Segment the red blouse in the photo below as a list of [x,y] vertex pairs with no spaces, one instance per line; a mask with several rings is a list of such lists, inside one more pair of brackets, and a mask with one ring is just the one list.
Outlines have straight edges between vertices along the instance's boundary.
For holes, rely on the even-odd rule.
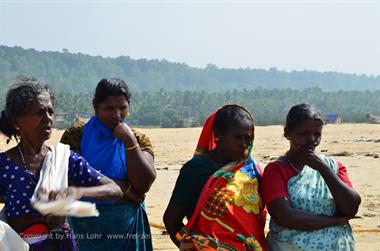
[[[263,179],[262,195],[265,203],[267,205],[273,200],[279,198],[288,198],[287,184],[290,178],[297,175],[297,171],[287,165],[287,164],[277,160],[268,164],[264,170]],[[352,188],[352,185],[349,179],[347,172],[346,167],[339,162],[338,163],[338,177],[347,185]]]

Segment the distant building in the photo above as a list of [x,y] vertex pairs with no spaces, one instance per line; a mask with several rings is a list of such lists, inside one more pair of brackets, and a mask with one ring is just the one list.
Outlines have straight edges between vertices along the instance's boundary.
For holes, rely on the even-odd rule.
[[60,123],[64,122],[68,120],[73,120],[74,114],[70,113],[60,112],[56,112],[55,115],[55,121],[56,123]]
[[367,117],[367,118],[370,123],[379,124],[380,124],[380,116],[376,116],[372,114],[368,113],[366,117]]
[[341,124],[342,122],[342,118],[340,114],[329,114],[324,116],[324,123],[327,124]]

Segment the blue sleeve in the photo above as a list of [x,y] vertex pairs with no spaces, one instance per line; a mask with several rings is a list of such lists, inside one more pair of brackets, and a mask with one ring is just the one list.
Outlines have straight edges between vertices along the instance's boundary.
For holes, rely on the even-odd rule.
[[78,186],[83,186],[85,187],[94,186],[98,185],[99,181],[105,176],[99,172],[89,165],[89,164],[83,157],[76,153],[72,151],[71,152],[69,159],[69,163],[68,176],[69,182],[71,185]]

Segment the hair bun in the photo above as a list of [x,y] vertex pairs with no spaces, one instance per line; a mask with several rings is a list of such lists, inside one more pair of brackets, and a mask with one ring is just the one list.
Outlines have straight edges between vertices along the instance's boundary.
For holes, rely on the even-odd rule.
[[12,136],[15,132],[15,131],[8,115],[7,114],[7,113],[4,109],[2,112],[1,110],[0,125],[0,132],[8,137],[7,143],[9,143],[9,141]]

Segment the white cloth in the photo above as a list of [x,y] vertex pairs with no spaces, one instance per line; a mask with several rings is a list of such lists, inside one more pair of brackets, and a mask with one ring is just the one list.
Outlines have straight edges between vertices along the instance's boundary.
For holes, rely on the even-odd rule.
[[27,251],[29,250],[29,246],[12,228],[6,223],[0,220],[0,251],[16,251],[14,250],[21,251]]
[[[94,203],[79,201],[75,199],[75,195],[69,195],[65,198],[52,201],[49,201],[48,196],[50,191],[65,191],[68,187],[68,168],[70,153],[70,146],[59,143],[58,144],[51,146],[51,151],[48,152],[43,163],[40,174],[40,178],[34,191],[31,201],[33,207],[43,215],[50,214],[60,216],[68,216],[85,217],[98,216],[99,214]],[[42,189],[47,192],[43,193],[39,190]]]

